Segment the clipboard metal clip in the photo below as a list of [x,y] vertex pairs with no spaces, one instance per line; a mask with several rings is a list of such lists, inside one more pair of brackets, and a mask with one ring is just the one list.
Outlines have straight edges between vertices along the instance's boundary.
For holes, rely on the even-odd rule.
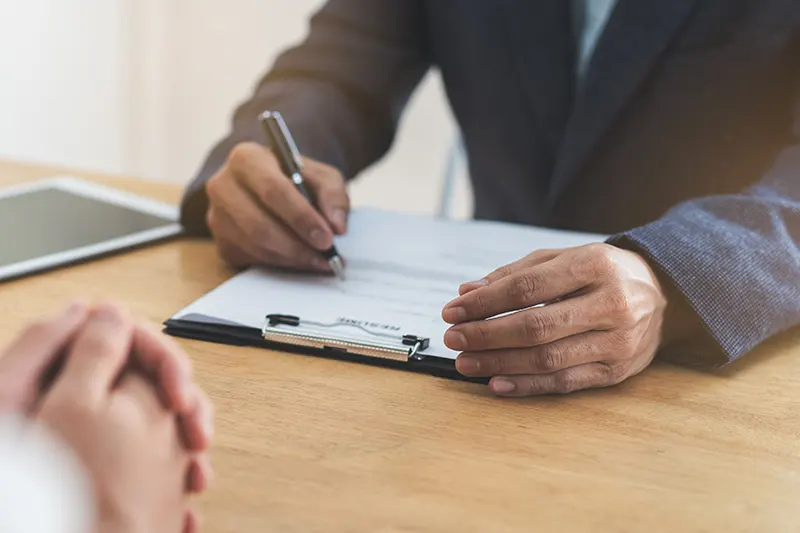
[[[276,314],[267,315],[262,332],[263,338],[268,341],[291,345],[308,347],[328,351],[348,352],[359,355],[402,362],[419,361],[426,357],[422,354],[430,345],[430,339],[413,335],[396,335],[374,331],[356,323],[345,322],[325,323],[303,320],[297,316]],[[356,328],[374,338],[374,340],[364,340],[350,338],[336,334],[340,328]]]

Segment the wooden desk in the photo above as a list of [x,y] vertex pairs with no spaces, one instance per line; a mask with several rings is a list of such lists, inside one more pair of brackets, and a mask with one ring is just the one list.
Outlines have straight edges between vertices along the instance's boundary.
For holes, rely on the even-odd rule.
[[[712,376],[659,365],[618,388],[563,397],[508,401],[491,398],[482,387],[364,366],[300,356],[192,342],[183,343],[193,359],[197,377],[216,403],[218,435],[213,454],[218,477],[211,491],[200,503],[209,533],[290,532],[577,532],[800,531],[800,335],[791,335],[770,344],[733,369]],[[5,343],[25,322],[59,307],[66,300],[83,295],[118,300],[140,315],[158,323],[230,276],[220,264],[210,243],[186,241],[163,245],[0,286],[1,343]],[[179,200],[178,187],[96,177],[118,187],[170,201]],[[0,163],[0,185],[51,175],[54,169]]]

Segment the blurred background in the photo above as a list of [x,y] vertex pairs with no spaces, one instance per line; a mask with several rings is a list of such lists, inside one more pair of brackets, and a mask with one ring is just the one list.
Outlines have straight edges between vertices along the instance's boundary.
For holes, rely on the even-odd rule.
[[[0,157],[186,184],[193,176],[211,146],[227,132],[232,111],[248,94],[281,50],[305,37],[309,15],[324,2],[315,0],[0,0]],[[456,133],[438,76],[434,71],[417,91],[390,156],[363,174],[351,190],[355,204],[415,212],[433,213],[439,205],[448,153]],[[466,180],[460,178],[453,197],[453,215],[460,218],[468,214],[471,204]]]

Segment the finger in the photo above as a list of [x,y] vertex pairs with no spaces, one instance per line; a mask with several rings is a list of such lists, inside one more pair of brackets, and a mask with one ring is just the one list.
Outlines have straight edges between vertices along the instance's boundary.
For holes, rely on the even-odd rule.
[[529,347],[553,342],[564,338],[591,330],[605,330],[613,325],[609,317],[601,313],[597,303],[600,299],[599,295],[589,294],[542,306],[519,311],[492,319],[462,323],[452,327],[445,333],[444,342],[448,348],[459,351],[477,351]]
[[[309,247],[272,215],[259,207],[247,193],[234,185],[224,196],[233,204],[240,203],[243,207],[237,210],[219,209],[209,209],[209,216],[212,220],[210,225],[221,252],[230,251],[228,246],[233,245],[233,252],[241,252],[239,259],[254,258],[253,263],[273,266],[292,267],[308,270],[327,271],[330,267],[319,252]],[[228,188],[228,184],[219,187]]]
[[[235,268],[249,267],[255,265],[261,265],[305,272],[330,273],[331,269],[330,264],[318,252],[306,247],[304,252],[295,257],[287,257],[277,252],[261,247],[256,247],[235,225],[231,224],[232,230],[225,239],[217,238],[217,245],[220,255],[226,263]],[[280,224],[275,220],[276,225]]]
[[187,473],[186,488],[187,492],[195,494],[201,494],[207,490],[213,478],[213,470],[210,458],[206,453],[196,456],[191,462]]
[[67,355],[63,370],[53,387],[51,394],[55,397],[81,398],[94,404],[100,403],[113,387],[128,360],[132,345],[134,328],[131,320],[116,305],[104,304],[96,308],[89,316],[83,328],[77,335]]
[[268,148],[252,143],[240,145],[233,150],[229,159],[231,168],[238,181],[260,201],[261,205],[277,216],[284,223],[302,240],[313,248],[322,251],[327,250],[333,243],[333,233],[327,221],[319,214],[315,208],[299,191],[289,178],[283,174],[275,157]]
[[85,320],[88,311],[85,303],[77,302],[70,305],[59,314],[28,327],[8,348],[0,359],[0,411],[28,411],[35,400],[39,385],[48,368],[55,364],[58,358]]
[[133,343],[133,353],[136,360],[146,372],[156,378],[159,390],[165,402],[164,407],[177,414],[188,413],[194,405],[191,361],[186,353],[175,343],[150,324],[140,323],[135,327]]
[[523,269],[539,265],[551,260],[558,256],[563,250],[539,250],[517,261],[499,268],[494,271],[481,280],[474,281],[462,284],[459,288],[459,294],[462,295],[495,282]]
[[183,533],[197,533],[200,529],[201,525],[201,521],[198,513],[194,509],[190,509],[186,512],[184,520]]
[[202,451],[208,448],[213,437],[214,429],[214,418],[213,405],[206,395],[194,384],[192,384],[190,395],[192,399],[192,407],[186,412],[181,413],[180,418],[180,422],[186,447],[191,450]]
[[495,350],[480,352],[466,352],[461,354],[456,361],[456,368],[463,376],[478,377],[549,374],[564,369],[589,363],[608,361],[615,357],[613,347],[609,345],[606,332],[588,332],[563,339],[556,342],[528,348]]
[[333,167],[309,159],[304,157],[304,176],[315,192],[316,197],[319,208],[330,223],[332,228],[337,235],[344,235],[347,230],[348,216],[350,209],[350,202],[344,178],[341,173]]
[[589,363],[548,374],[536,375],[495,377],[490,382],[491,391],[499,396],[512,397],[520,397],[555,394],[566,394],[584,389],[608,387],[618,384],[622,377],[616,366],[600,363]]
[[157,393],[147,378],[139,373],[133,372],[126,372],[115,389],[115,392],[119,395],[123,395],[132,400],[141,410],[154,418],[160,413],[165,412]]
[[570,254],[562,254],[552,260],[536,266],[518,271],[484,287],[477,289],[455,299],[444,308],[442,316],[445,322],[454,324],[483,319],[545,303],[570,294],[588,285],[588,281],[577,277],[569,267]]
[[[273,252],[255,246],[231,221],[226,231],[212,231],[220,257],[227,265],[237,270],[244,269],[256,265],[271,266],[285,268],[290,268],[296,263],[301,263],[283,257]],[[226,215],[217,215],[207,217],[216,221],[228,217]],[[309,270],[314,267],[295,267],[301,270]],[[319,262],[320,268],[323,262]],[[325,261],[325,267],[329,266]],[[314,253],[315,259],[318,254]],[[214,212],[210,210],[209,215]]]

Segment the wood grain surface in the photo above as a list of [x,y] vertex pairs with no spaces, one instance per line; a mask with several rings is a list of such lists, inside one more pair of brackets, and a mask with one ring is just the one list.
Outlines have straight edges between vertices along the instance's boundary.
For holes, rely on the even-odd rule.
[[[196,377],[217,405],[217,434],[213,453],[216,475],[212,489],[197,503],[204,516],[204,530],[217,533],[312,532],[689,532],[800,531],[800,335],[791,333],[764,346],[728,370],[707,374],[657,364],[640,376],[616,388],[561,397],[509,400],[492,399],[485,387],[385,369],[290,354],[181,341],[193,360]],[[0,344],[5,345],[23,325],[77,297],[121,302],[136,315],[159,323],[230,276],[210,242],[185,239],[0,285]],[[129,191],[172,202],[180,200],[180,189],[175,186],[72,172]],[[0,163],[0,186],[51,176],[64,170],[9,162]]]

